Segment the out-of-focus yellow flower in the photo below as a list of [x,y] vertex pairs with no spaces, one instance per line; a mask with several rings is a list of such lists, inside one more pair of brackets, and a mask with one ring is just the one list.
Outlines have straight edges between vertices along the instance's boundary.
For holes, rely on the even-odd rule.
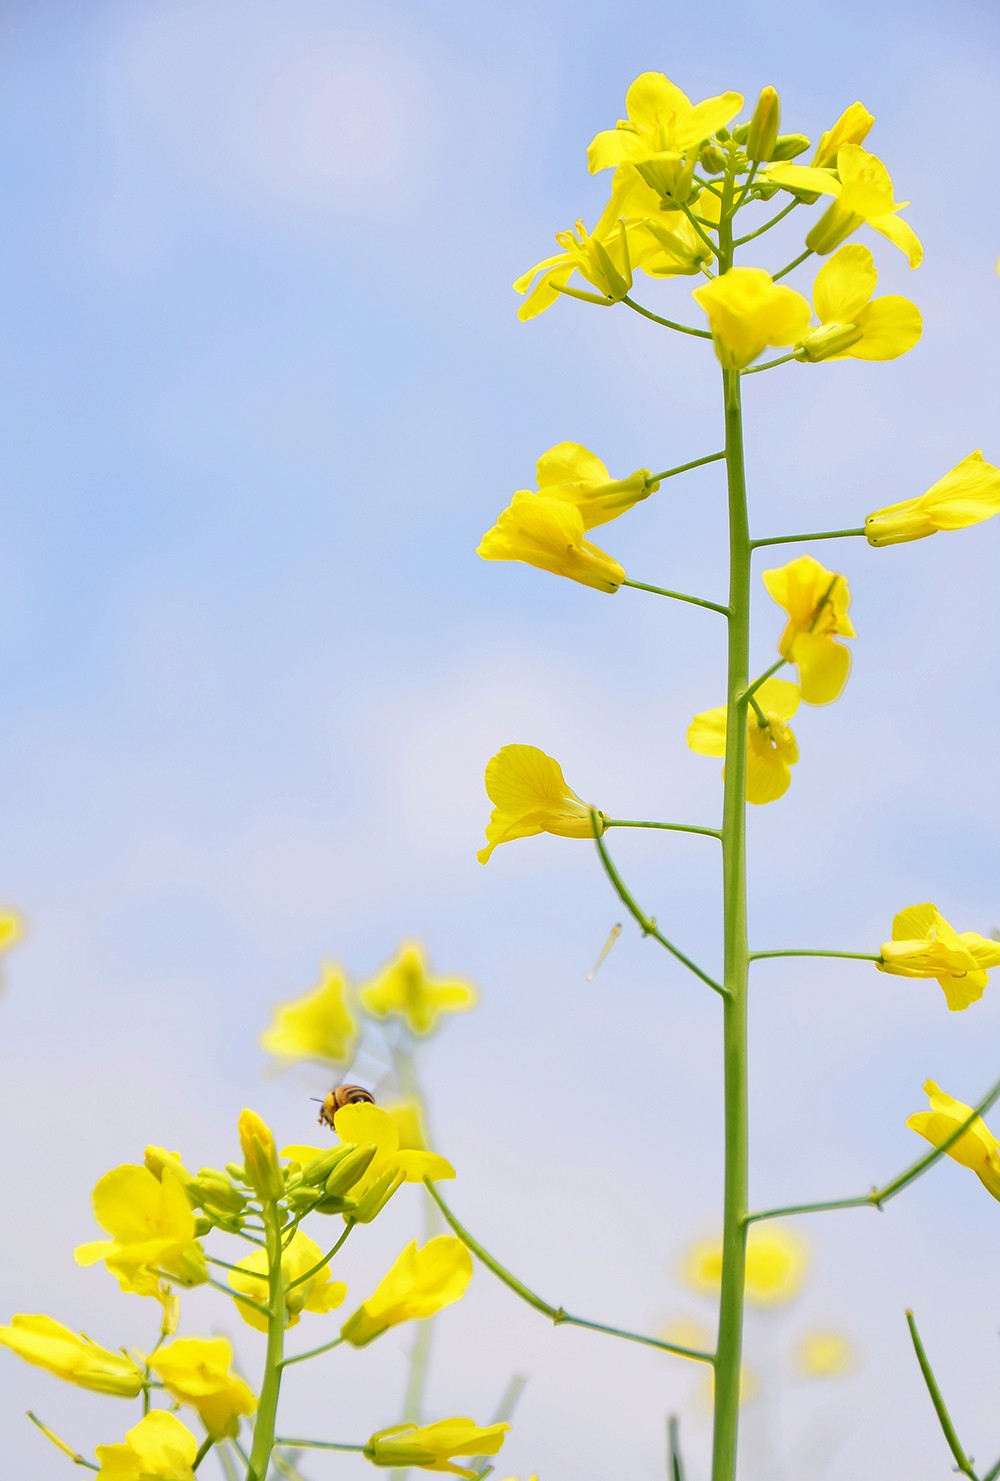
[[347,982],[341,969],[325,961],[321,967],[321,980],[316,988],[299,998],[275,1007],[271,1024],[260,1036],[261,1047],[266,1051],[290,1061],[312,1058],[342,1064],[351,1061],[357,1036],[357,1026],[347,1004]]
[[[808,1265],[808,1247],[800,1237],[785,1226],[769,1223],[767,1227],[752,1224],[749,1231],[745,1269],[745,1287],[747,1300],[756,1305],[771,1306],[794,1300],[801,1289]],[[696,1243],[689,1251],[683,1265],[684,1276],[695,1289],[714,1294],[720,1289],[722,1265],[722,1242]]]
[[741,369],[749,365],[767,346],[781,347],[799,344],[809,332],[811,313],[807,300],[795,290],[775,283],[765,270],[751,267],[736,267],[691,292],[693,296],[707,314],[717,355],[726,369]]
[[976,450],[965,458],[923,495],[882,508],[867,517],[865,531],[869,544],[880,547],[922,538],[943,530],[954,530],[981,522],[1000,512],[1000,470],[984,460],[982,451]]
[[539,495],[564,501],[576,507],[583,518],[584,529],[588,531],[621,515],[659,488],[659,483],[651,481],[650,470],[645,468],[637,470],[623,479],[613,480],[605,465],[590,451],[578,443],[564,442],[551,448],[538,459],[536,470]]
[[410,1466],[452,1474],[474,1481],[479,1474],[476,1470],[455,1465],[453,1461],[456,1456],[494,1455],[498,1453],[510,1428],[509,1424],[501,1423],[483,1427],[466,1418],[452,1418],[421,1427],[411,1424],[400,1424],[373,1434],[364,1450],[365,1456],[377,1466],[404,1468]]
[[891,360],[907,352],[919,341],[922,331],[922,318],[915,304],[900,295],[888,295],[872,301],[878,275],[872,253],[863,244],[851,243],[839,249],[820,269],[814,282],[813,303],[821,325],[806,336],[796,353],[798,359],[810,361],[849,358],[869,360]]
[[5,951],[22,939],[23,931],[23,924],[21,918],[17,913],[10,911],[0,911],[0,952]]
[[[748,802],[760,805],[779,799],[787,790],[791,779],[790,769],[799,759],[796,738],[787,723],[799,707],[800,692],[796,685],[774,678],[761,685],[754,696],[767,721],[767,726],[762,726],[753,707],[747,707],[748,739],[746,794]],[[725,757],[727,708],[723,706],[695,715],[686,735],[689,747],[700,755]]]
[[371,981],[359,989],[359,999],[366,1010],[378,1019],[393,1016],[402,1018],[414,1034],[425,1035],[433,1031],[441,1014],[466,1011],[476,1003],[476,991],[472,984],[460,979],[435,979],[430,977],[422,947],[414,942],[406,942],[392,961]]
[[[489,761],[485,773],[486,791],[494,806],[486,831],[487,844],[476,856],[485,865],[496,847],[502,843],[547,832],[561,837],[592,838],[591,810],[566,783],[559,763],[536,747],[522,744],[507,744]],[[598,813],[600,832],[604,831],[605,814]]]
[[160,1180],[145,1166],[121,1165],[101,1178],[93,1191],[92,1204],[96,1222],[113,1238],[79,1245],[73,1253],[77,1264],[89,1265],[102,1260],[124,1290],[161,1299],[158,1270],[187,1286],[206,1281],[207,1273],[203,1251],[195,1236],[195,1217],[181,1182],[169,1166],[164,1167]]
[[816,167],[835,166],[840,148],[845,144],[861,145],[867,136],[875,120],[861,102],[855,102],[846,109],[831,129],[822,134],[812,163]]
[[633,282],[627,231],[623,224],[608,221],[606,212],[592,233],[587,232],[582,219],[578,219],[574,229],[556,232],[556,241],[563,251],[537,263],[512,284],[516,293],[529,294],[518,310],[518,319],[526,321],[545,311],[561,296],[579,297],[589,301],[596,296],[568,285],[573,274],[577,273],[597,291],[597,300],[610,305],[621,300],[628,292]]
[[[358,1202],[347,1216],[358,1222],[370,1222],[404,1181],[417,1182],[455,1178],[455,1170],[446,1159],[431,1151],[401,1147],[399,1133],[393,1118],[383,1109],[367,1102],[342,1106],[334,1115],[335,1131],[341,1142],[357,1147],[375,1147],[375,1153],[362,1177],[350,1186],[350,1196]],[[305,1166],[320,1150],[312,1147],[293,1145],[283,1149],[283,1154]]]
[[[953,1144],[946,1154],[964,1166],[973,1170],[993,1197],[1000,1200],[1000,1144],[980,1117],[976,1116],[967,1129]],[[906,1122],[907,1127],[926,1138],[933,1146],[938,1147],[958,1130],[973,1114],[973,1108],[942,1092],[933,1080],[929,1080],[922,1086],[930,1101],[929,1111],[912,1114]]]
[[238,1129],[247,1180],[262,1200],[275,1202],[284,1194],[284,1180],[279,1166],[277,1152],[273,1135],[270,1129],[258,1115],[248,1108],[243,1108],[238,1121]]
[[395,1104],[386,1105],[383,1108],[392,1120],[398,1135],[400,1149],[427,1151],[427,1143],[422,1108],[415,1098]]
[[614,593],[626,578],[625,570],[613,557],[584,539],[585,525],[583,514],[577,506],[563,500],[534,494],[529,491],[514,492],[510,505],[502,511],[493,527],[484,534],[476,551],[483,559],[496,561],[517,560],[608,593]]
[[804,1335],[798,1344],[795,1355],[796,1367],[807,1377],[843,1377],[857,1367],[857,1356],[854,1346],[844,1333],[837,1331],[814,1331]]
[[588,163],[591,173],[625,164],[637,165],[647,184],[668,200],[686,201],[691,192],[697,146],[734,118],[743,105],[743,96],[732,91],[695,104],[661,72],[646,72],[633,81],[626,93],[627,120],[619,120],[615,129],[599,132],[588,147]]
[[152,1354],[146,1361],[174,1399],[196,1409],[209,1434],[216,1440],[236,1437],[240,1417],[255,1413],[257,1398],[243,1379],[232,1373],[233,1349],[226,1339],[179,1338]]
[[798,666],[801,697],[808,704],[825,704],[837,699],[846,682],[851,662],[849,650],[835,640],[837,636],[855,637],[855,630],[847,614],[850,592],[845,578],[828,570],[811,556],[802,556],[780,568],[763,572],[762,578],[770,595],[788,614],[789,620],[779,642],[779,652],[784,659]]
[[58,1377],[90,1390],[132,1398],[142,1389],[143,1373],[134,1361],[121,1352],[114,1352],[97,1345],[84,1335],[76,1333],[46,1315],[19,1314],[13,1316],[9,1326],[0,1327],[0,1344],[9,1348],[24,1360]]
[[703,1322],[687,1317],[679,1317],[666,1323],[658,1330],[658,1336],[664,1341],[696,1351],[711,1352],[715,1345],[715,1337]]
[[[759,1387],[758,1381],[755,1371],[742,1362],[740,1368],[738,1403],[742,1406],[756,1399]],[[707,1407],[711,1408],[714,1404],[715,1388],[715,1375],[713,1370],[709,1370],[704,1380],[701,1391],[703,1399]]]
[[406,1321],[428,1317],[462,1298],[472,1275],[472,1261],[469,1252],[461,1241],[451,1235],[442,1235],[431,1240],[420,1249],[414,1240],[403,1251],[372,1294],[344,1324],[340,1335],[354,1347],[364,1347],[391,1327]]
[[964,1010],[982,996],[988,981],[987,969],[1000,965],[1000,943],[971,932],[957,933],[932,903],[923,903],[906,908],[894,917],[891,941],[883,943],[878,969],[889,974],[913,978],[935,978],[944,991],[949,1010],[956,1011]]
[[[333,1310],[343,1302],[348,1289],[344,1283],[330,1280],[329,1265],[320,1265],[324,1254],[315,1242],[298,1229],[282,1255],[281,1261],[286,1287],[286,1329],[296,1326],[303,1310],[320,1314]],[[267,1252],[256,1249],[230,1272],[228,1278],[231,1288],[265,1307],[269,1298]],[[241,1317],[256,1330],[267,1331],[267,1316],[236,1299],[235,1305]],[[320,1266],[308,1280],[299,1279],[315,1266]]]
[[97,1446],[96,1453],[100,1466],[96,1481],[154,1481],[158,1477],[164,1481],[195,1481],[193,1465],[198,1449],[197,1439],[175,1415],[163,1410],[153,1410],[126,1432],[125,1443]]
[[820,255],[828,254],[864,223],[887,238],[907,256],[911,269],[922,262],[923,248],[912,228],[896,214],[910,202],[895,201],[892,181],[883,162],[856,143],[846,142],[839,148],[836,158],[836,175],[826,169],[785,163],[768,166],[765,173],[770,182],[796,190],[832,195],[835,199],[806,236],[806,246]]

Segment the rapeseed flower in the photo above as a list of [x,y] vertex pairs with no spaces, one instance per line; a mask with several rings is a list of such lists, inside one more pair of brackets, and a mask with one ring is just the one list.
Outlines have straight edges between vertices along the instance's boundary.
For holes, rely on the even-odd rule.
[[[777,679],[769,679],[758,688],[754,696],[768,723],[762,725],[754,708],[749,705],[747,713],[748,739],[746,779],[746,798],[749,803],[760,805],[777,800],[788,790],[791,778],[790,768],[799,760],[796,738],[787,723],[799,707],[800,691],[796,685]],[[686,735],[689,747],[698,754],[725,757],[728,707],[724,706],[695,715]]]
[[342,1337],[354,1347],[364,1347],[391,1327],[406,1321],[428,1317],[461,1298],[464,1294],[472,1275],[472,1259],[464,1244],[454,1236],[442,1235],[431,1240],[420,1249],[414,1240],[403,1251],[372,1294],[345,1323],[342,1329]]
[[[950,1146],[946,1155],[974,1171],[991,1195],[1000,1201],[1000,1144],[980,1117],[976,1116],[959,1138]],[[930,1107],[928,1111],[916,1113],[906,1121],[907,1127],[923,1136],[935,1147],[939,1147],[973,1116],[973,1108],[942,1092],[933,1080],[927,1080],[923,1088],[929,1099]]]
[[392,1016],[403,1019],[414,1034],[422,1036],[434,1031],[440,1014],[467,1011],[476,1003],[476,991],[472,984],[460,979],[438,979],[430,977],[422,947],[416,942],[405,942],[397,954],[373,980],[359,988],[359,1001],[370,1014],[381,1019]]
[[942,916],[934,904],[924,903],[905,908],[893,918],[892,940],[882,944],[878,969],[888,974],[914,978],[935,978],[944,991],[949,1009],[955,1011],[964,1010],[981,997],[988,982],[988,969],[1000,965],[1000,942],[987,939],[973,932],[958,933]]
[[736,267],[691,292],[693,296],[707,314],[717,355],[725,369],[744,369],[768,346],[783,347],[800,343],[809,332],[811,313],[807,300],[795,290],[775,283],[765,270],[751,267]]
[[[563,837],[593,838],[592,809],[567,785],[559,763],[535,746],[510,744],[503,747],[488,763],[485,774],[486,791],[494,806],[486,831],[487,845],[476,854],[484,865],[499,844],[545,832]],[[603,833],[606,815],[598,813],[598,828]]]
[[802,556],[782,567],[761,574],[769,595],[787,612],[789,619],[779,642],[779,652],[784,659],[798,666],[801,697],[808,704],[825,704],[837,699],[846,682],[851,663],[850,652],[835,638],[855,636],[855,630],[847,614],[851,596],[845,577],[829,571],[811,556]]
[[966,457],[923,495],[882,508],[867,517],[865,531],[869,544],[880,547],[923,538],[939,531],[963,528],[980,522],[1000,513],[1000,469],[986,462],[978,449]]

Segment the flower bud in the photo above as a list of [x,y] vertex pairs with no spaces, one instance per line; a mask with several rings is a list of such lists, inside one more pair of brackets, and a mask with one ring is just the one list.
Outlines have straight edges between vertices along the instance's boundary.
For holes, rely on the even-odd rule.
[[350,1144],[342,1144],[321,1152],[303,1167],[301,1177],[302,1183],[318,1187],[325,1183],[335,1167],[353,1150]]
[[208,1234],[212,1229],[216,1227],[216,1222],[213,1218],[204,1215],[200,1215],[195,1218],[194,1225],[195,1237],[200,1238]]
[[294,1211],[312,1208],[322,1195],[320,1189],[301,1184],[287,1191],[285,1198],[286,1203]]
[[881,547],[927,537],[937,532],[937,526],[918,505],[918,500],[911,500],[868,516],[865,522],[865,532],[869,545]]
[[395,1169],[384,1173],[365,1193],[351,1214],[352,1219],[359,1223],[370,1223],[384,1207],[405,1179],[402,1171]]
[[178,1154],[156,1146],[147,1146],[144,1155],[144,1165],[161,1182],[164,1168],[169,1168],[185,1191],[192,1206],[197,1206],[200,1201],[198,1196],[196,1180],[184,1166]]
[[749,127],[749,123],[742,123],[735,126],[732,131],[732,137],[737,144],[745,145],[748,137]]
[[196,1185],[200,1196],[200,1202],[207,1209],[230,1214],[241,1212],[246,1204],[246,1196],[234,1186],[224,1173],[212,1168],[202,1168],[199,1172]]
[[803,362],[818,362],[842,352],[863,338],[863,328],[855,324],[831,323],[823,325],[804,339],[795,352],[795,358]]
[[364,1176],[376,1154],[377,1148],[374,1143],[363,1143],[349,1149],[348,1155],[340,1159],[328,1177],[325,1184],[325,1193],[329,1196],[337,1196],[348,1192]]
[[322,1215],[328,1215],[353,1213],[357,1203],[353,1198],[343,1195],[323,1195],[313,1205],[311,1211]]
[[809,147],[811,141],[805,135],[793,133],[778,136],[769,156],[770,162],[786,162],[795,158]]
[[262,1119],[246,1107],[240,1114],[238,1128],[241,1146],[245,1158],[244,1171],[246,1179],[261,1199],[270,1202],[276,1202],[284,1195],[284,1182],[279,1165],[273,1135]]
[[725,169],[726,161],[726,155],[717,145],[711,142],[705,142],[699,151],[699,162],[704,170],[711,175],[719,174]]
[[770,160],[777,140],[780,114],[780,102],[778,92],[769,84],[762,89],[749,125],[746,142],[747,153],[751,161],[757,162]]
[[807,234],[805,244],[810,250],[820,255],[826,255],[832,251],[863,223],[861,215],[845,210],[836,199],[827,209]]

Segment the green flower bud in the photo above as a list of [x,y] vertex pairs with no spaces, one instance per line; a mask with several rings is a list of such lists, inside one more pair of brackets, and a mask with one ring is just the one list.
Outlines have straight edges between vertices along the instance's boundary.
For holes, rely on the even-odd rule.
[[832,251],[862,224],[863,220],[861,216],[843,208],[838,200],[834,200],[808,233],[804,244],[811,250],[819,255],[826,255]]
[[350,1216],[358,1223],[368,1223],[374,1219],[405,1180],[402,1171],[392,1170],[383,1174],[365,1193]]
[[194,1224],[196,1237],[201,1238],[210,1232],[216,1225],[215,1220],[210,1217],[200,1215],[195,1218]]
[[780,111],[780,102],[778,94],[772,86],[768,85],[762,89],[749,125],[746,141],[747,152],[750,159],[756,162],[770,160],[777,140]]
[[805,136],[801,134],[786,134],[778,136],[769,157],[771,162],[782,162],[792,160],[809,148],[811,141]]
[[312,1206],[312,1212],[325,1215],[344,1214],[352,1212],[356,1206],[355,1200],[347,1196],[341,1195],[324,1195]]
[[817,362],[844,351],[863,337],[863,329],[855,324],[828,323],[823,325],[808,336],[796,350],[795,359],[805,362]]
[[210,1168],[202,1168],[199,1173],[196,1185],[200,1194],[200,1201],[203,1207],[223,1213],[233,1214],[242,1212],[247,1201],[246,1196],[232,1184],[224,1174]]
[[704,170],[711,175],[720,174],[726,167],[726,155],[717,145],[711,142],[706,142],[699,150],[699,162]]
[[340,1160],[328,1177],[325,1184],[325,1193],[330,1196],[346,1193],[365,1175],[378,1150],[374,1143],[364,1143],[350,1149],[349,1155]]
[[325,1183],[335,1167],[353,1150],[350,1144],[342,1144],[322,1152],[303,1167],[301,1177],[304,1184],[319,1186]]
[[747,140],[750,125],[746,123],[742,123],[735,126],[732,132],[732,137],[737,144],[744,145]]
[[196,1181],[192,1175],[184,1166],[178,1154],[156,1146],[147,1146],[144,1155],[144,1164],[160,1182],[164,1168],[168,1167],[184,1189],[193,1207],[197,1206],[200,1201],[196,1191],[197,1187]]
[[230,1162],[225,1165],[225,1172],[233,1181],[239,1184],[245,1183],[245,1170],[243,1164]]

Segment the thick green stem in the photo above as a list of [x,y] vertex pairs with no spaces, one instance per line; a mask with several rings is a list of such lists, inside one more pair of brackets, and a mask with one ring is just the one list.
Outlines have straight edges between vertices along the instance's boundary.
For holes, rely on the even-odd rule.
[[263,1214],[268,1265],[268,1323],[264,1370],[247,1472],[247,1481],[265,1481],[275,1441],[275,1427],[283,1364],[283,1352],[286,1318],[286,1299],[285,1276],[282,1264],[282,1232],[278,1207],[274,1202],[264,1202]]
[[[734,1481],[736,1469],[748,1203],[747,1007],[748,961],[746,910],[746,839],[747,690],[749,678],[749,620],[751,552],[747,509],[743,444],[740,376],[737,371],[723,370],[724,385],[730,546],[726,762],[723,821],[724,988],[724,1113],[725,1147],[722,1267],[715,1375],[712,1481]],[[727,270],[732,261],[731,225],[724,201],[720,239],[725,249],[719,270]]]

